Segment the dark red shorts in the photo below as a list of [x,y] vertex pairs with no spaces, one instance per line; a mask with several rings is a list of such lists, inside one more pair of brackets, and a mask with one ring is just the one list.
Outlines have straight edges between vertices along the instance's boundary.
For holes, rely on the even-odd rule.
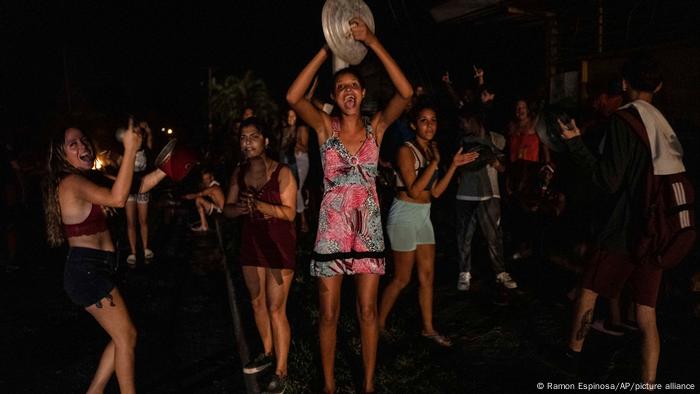
[[591,290],[608,298],[618,298],[624,287],[628,285],[631,299],[634,303],[655,307],[661,282],[662,270],[648,264],[637,265],[630,254],[606,251],[598,249],[594,251],[588,260],[582,279],[582,287]]

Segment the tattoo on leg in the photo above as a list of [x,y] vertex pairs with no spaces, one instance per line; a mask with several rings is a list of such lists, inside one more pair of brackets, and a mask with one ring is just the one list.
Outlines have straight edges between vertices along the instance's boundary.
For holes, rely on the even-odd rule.
[[[112,294],[109,294],[104,297],[105,298],[110,302],[110,306],[114,307],[115,305]],[[103,308],[102,299],[95,303],[96,307],[100,309]]]
[[109,294],[105,296],[109,301],[110,302],[110,306],[114,307],[115,306],[116,306],[114,302],[112,294]]
[[581,320],[580,328],[576,334],[576,340],[583,340],[586,336],[589,330],[592,323],[592,317],[593,309],[588,309],[584,314]]

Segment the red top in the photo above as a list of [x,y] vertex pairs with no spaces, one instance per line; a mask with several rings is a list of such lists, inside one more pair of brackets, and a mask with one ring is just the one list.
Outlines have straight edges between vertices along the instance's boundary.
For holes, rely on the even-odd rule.
[[83,222],[75,224],[64,224],[64,233],[67,238],[94,234],[104,231],[108,229],[105,215],[102,210],[101,206],[93,204],[91,210],[88,216]]
[[[296,235],[294,222],[276,218],[266,218],[259,211],[243,216],[242,242],[240,253],[240,264],[246,266],[255,266],[279,269],[294,269],[296,257]],[[244,182],[245,168],[240,169],[238,182],[241,192],[246,191],[255,192],[258,200],[277,205],[281,203],[281,198],[278,179],[282,164],[278,164],[270,178],[260,190],[252,189]]]
[[510,156],[511,162],[521,159],[528,161],[537,162],[539,161],[539,149],[540,141],[538,135],[534,133],[530,134],[520,133],[516,132],[510,136]]

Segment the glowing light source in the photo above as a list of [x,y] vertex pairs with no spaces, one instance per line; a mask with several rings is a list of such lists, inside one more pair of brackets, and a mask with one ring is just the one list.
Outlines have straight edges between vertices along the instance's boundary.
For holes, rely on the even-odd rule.
[[93,165],[93,169],[98,170],[102,169],[104,165],[103,165],[102,161],[98,158],[96,158]]
[[169,128],[167,130],[167,134],[171,135],[173,132],[173,130]]

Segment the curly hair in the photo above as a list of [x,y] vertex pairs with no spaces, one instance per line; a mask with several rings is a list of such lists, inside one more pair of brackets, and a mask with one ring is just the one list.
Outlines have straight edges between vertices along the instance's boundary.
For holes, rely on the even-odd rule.
[[431,109],[438,117],[438,107],[435,101],[431,98],[427,96],[416,98],[415,102],[408,115],[409,119],[412,124],[416,125],[421,112],[426,109]]
[[[50,246],[59,246],[65,242],[65,236],[63,232],[60,206],[58,198],[58,187],[62,179],[71,174],[84,174],[85,172],[73,166],[67,159],[64,146],[65,142],[65,134],[69,127],[54,135],[49,144],[47,167],[47,175],[43,182],[43,202],[44,206],[47,235],[47,240]],[[95,151],[92,141],[90,141],[90,146],[93,152]]]

